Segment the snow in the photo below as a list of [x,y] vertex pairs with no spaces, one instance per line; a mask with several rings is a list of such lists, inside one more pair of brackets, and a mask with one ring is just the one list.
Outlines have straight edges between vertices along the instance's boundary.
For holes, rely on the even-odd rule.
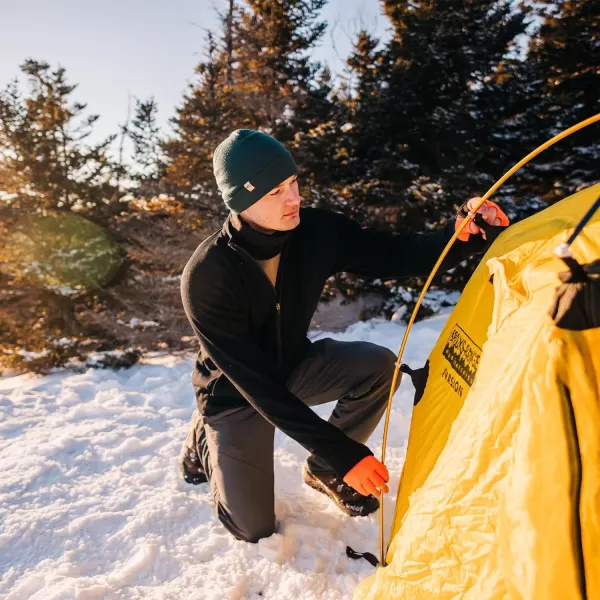
[[33,360],[47,356],[49,354],[49,350],[45,349],[41,351],[37,352],[29,351],[22,349],[20,349],[15,352],[20,355],[27,361]]
[[77,340],[73,338],[69,338],[63,337],[59,339],[54,341],[55,346],[71,346],[75,344]]
[[[346,545],[378,555],[378,513],[365,518],[350,518],[339,511],[327,498],[301,483],[301,467],[307,451],[279,432],[275,439],[276,512],[281,532],[254,545],[236,541],[215,518],[207,485],[191,486],[180,478],[177,459],[194,405],[190,376],[194,357],[150,356],[131,369],[118,371],[89,369],[80,373],[66,371],[44,376],[29,374],[0,379],[0,597],[6,600],[179,599],[218,600],[348,600],[359,582],[374,571],[366,561],[352,561],[345,556]],[[386,536],[390,525],[401,466],[404,460],[414,389],[406,378],[395,397],[391,416],[387,460],[392,480],[385,504]],[[312,338],[331,337],[340,340],[368,340],[398,351],[404,330],[403,324],[378,319],[357,323],[340,333],[311,332]],[[403,360],[415,367],[423,365],[443,326],[449,311],[415,325]],[[377,456],[381,453],[382,423],[368,443]],[[333,407],[333,403],[317,410],[326,417]]]
[[125,325],[133,329],[144,329],[148,328],[157,327],[161,325],[155,321],[147,320],[143,320],[136,317],[132,317],[129,322],[130,323],[126,323],[121,319],[117,319],[117,323]]
[[[125,356],[125,352],[120,350],[113,350],[115,351],[89,352],[87,355],[83,366],[101,368],[105,366],[107,358],[121,358]],[[74,367],[81,367],[81,361],[75,358],[70,364]],[[132,350],[132,348],[128,348],[128,350]]]

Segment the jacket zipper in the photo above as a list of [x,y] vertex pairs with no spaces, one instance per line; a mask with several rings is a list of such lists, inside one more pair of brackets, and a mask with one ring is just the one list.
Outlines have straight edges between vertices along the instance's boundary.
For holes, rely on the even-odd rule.
[[[276,305],[275,303],[276,313],[277,355],[277,369],[281,366],[282,359],[281,344],[281,302],[280,293],[260,266],[248,252],[233,242],[228,242],[233,248],[242,252],[247,255],[255,266],[266,279],[273,290],[275,295]],[[281,266],[281,257],[279,266]],[[279,275],[279,268],[278,273]]]
[[276,302],[276,318],[277,340],[277,370],[281,367],[282,358],[281,345],[281,306],[280,302]]

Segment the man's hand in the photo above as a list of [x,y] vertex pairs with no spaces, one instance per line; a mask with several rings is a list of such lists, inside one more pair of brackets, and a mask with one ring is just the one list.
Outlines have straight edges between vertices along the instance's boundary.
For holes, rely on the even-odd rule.
[[387,468],[377,459],[373,456],[367,456],[356,464],[343,478],[344,482],[361,494],[366,496],[370,494],[377,496],[382,492],[386,494],[389,490],[386,483],[389,479],[389,474]]
[[[504,227],[508,226],[510,222],[506,214],[500,208],[497,204],[487,199],[477,211],[482,217],[484,221],[490,225]],[[466,226],[457,238],[462,241],[468,241],[470,235],[482,233],[484,240],[486,237],[485,232],[475,224],[474,219]],[[480,197],[475,197],[468,200],[466,207],[471,213],[473,209],[480,200]],[[456,218],[455,227],[456,231],[465,218],[460,216]]]

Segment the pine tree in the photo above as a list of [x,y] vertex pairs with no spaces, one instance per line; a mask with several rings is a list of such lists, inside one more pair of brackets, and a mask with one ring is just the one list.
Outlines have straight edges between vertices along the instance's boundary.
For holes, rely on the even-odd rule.
[[138,183],[137,195],[150,196],[157,195],[163,191],[159,183],[165,172],[166,167],[161,144],[160,128],[157,122],[158,105],[153,97],[143,102],[136,98],[135,114],[130,124],[126,125],[123,130],[133,143],[133,158],[138,169],[132,178]]
[[64,336],[94,337],[93,333],[85,331],[78,317],[77,304],[95,304],[97,290],[113,278],[121,262],[122,252],[112,236],[96,224],[114,224],[114,217],[123,211],[119,189],[114,182],[119,168],[108,159],[106,153],[115,136],[93,145],[85,143],[97,121],[98,115],[85,116],[86,105],[70,99],[77,85],[68,84],[64,68],[51,69],[48,63],[27,59],[20,68],[28,76],[31,88],[27,95],[22,95],[15,79],[0,95],[0,259],[2,284],[0,288],[0,327],[4,360],[18,366],[20,349],[43,350],[48,354],[34,362],[23,362],[27,369],[42,369],[61,365],[78,352],[75,345],[67,347],[57,346],[52,342]]
[[[381,105],[384,89],[383,82],[385,75],[383,68],[385,57],[384,50],[378,49],[379,40],[370,35],[367,31],[361,30],[353,50],[347,62],[351,75],[357,81],[355,94],[351,89],[347,101],[353,115],[352,136],[356,144],[355,153],[360,158],[365,174],[369,171],[369,165],[373,159],[381,154],[380,148],[386,137],[378,138],[384,130],[377,123],[383,112]],[[361,164],[355,164],[355,169],[361,169]]]
[[248,8],[241,10],[233,29],[233,50],[235,93],[241,102],[262,126],[276,135],[290,139],[294,132],[295,122],[299,118],[298,109],[310,102],[311,88],[320,65],[310,62],[309,53],[322,37],[327,25],[316,20],[327,0],[246,0]]
[[[495,120],[485,88],[497,80],[498,69],[508,55],[516,37],[525,30],[524,16],[509,1],[471,0],[420,0],[408,3],[398,0],[384,0],[384,7],[394,29],[393,39],[381,50],[377,50],[370,39],[363,35],[358,44],[351,65],[359,75],[358,96],[363,98],[357,111],[357,133],[368,132],[364,141],[356,141],[354,162],[369,168],[363,175],[379,183],[367,199],[372,203],[395,204],[399,215],[404,222],[435,224],[442,215],[450,216],[452,206],[466,200],[465,196],[481,190],[489,175],[481,172],[477,161],[489,151]],[[503,90],[496,85],[496,95]]]
[[13,210],[24,212],[52,209],[76,210],[101,219],[121,210],[117,190],[110,180],[113,168],[105,153],[115,137],[113,136],[98,144],[88,146],[83,142],[92,132],[93,126],[99,117],[95,115],[84,117],[85,104],[70,101],[70,97],[77,86],[68,84],[64,67],[52,71],[47,63],[27,59],[20,68],[29,78],[32,93],[23,99],[17,81],[12,82],[0,95],[0,180],[4,197],[9,200]]
[[302,190],[306,203],[321,207],[334,207],[344,200],[335,193],[340,182],[346,180],[348,170],[347,155],[344,149],[343,136],[344,125],[348,122],[348,110],[339,93],[335,90],[329,69],[325,68],[315,76],[315,83],[301,105],[295,107],[293,117],[288,124],[294,133],[294,138],[289,143],[300,169]]
[[290,147],[300,167],[302,192],[308,203],[324,206],[330,203],[330,187],[339,169],[338,144],[339,128],[344,124],[344,111],[334,96],[331,74],[323,65],[311,60],[310,53],[323,37],[327,25],[318,18],[327,0],[248,0],[248,10],[242,11],[240,20],[235,30],[236,94],[240,94],[244,105],[250,108],[260,127]]
[[209,32],[208,39],[207,59],[196,67],[198,79],[190,88],[184,99],[183,106],[177,110],[177,116],[171,120],[176,133],[162,145],[167,161],[166,174],[163,181],[173,189],[175,197],[187,205],[222,212],[222,203],[215,185],[212,170],[212,154],[217,145],[235,128],[250,128],[253,124],[240,115],[239,106],[232,95],[232,85],[228,84],[231,74],[227,54],[218,43],[213,34]]
[[[539,132],[539,143],[582,120],[600,112],[600,53],[598,49],[600,25],[600,2],[587,0],[556,0],[542,2],[545,18],[537,34],[532,37],[527,61],[531,80],[536,82],[537,105],[529,126]],[[600,157],[599,125],[592,125],[559,143],[545,152],[529,169],[538,182],[538,191],[545,200],[551,201],[562,198],[600,179],[598,164]]]
[[343,127],[344,137],[339,141],[343,149],[341,153],[345,158],[345,168],[339,181],[341,188],[340,194],[346,201],[348,211],[363,219],[373,215],[376,221],[381,221],[381,205],[389,203],[390,193],[388,181],[382,180],[381,159],[389,155],[389,150],[385,148],[389,143],[389,132],[381,123],[381,119],[387,119],[383,102],[385,92],[386,64],[387,50],[379,47],[379,41],[363,29],[359,33],[352,52],[347,61],[349,75],[342,99],[347,112],[347,120]]
[[220,40],[210,33],[207,60],[198,66],[199,80],[192,86],[174,122],[176,135],[164,145],[169,162],[166,180],[179,187],[180,195],[218,211],[223,210],[212,177],[212,153],[219,142],[236,128],[260,129],[275,136],[292,150],[305,177],[305,190],[319,202],[319,190],[324,190],[331,172],[329,158],[334,155],[335,109],[329,96],[332,91],[330,77],[327,71],[310,60],[309,53],[325,32],[325,24],[317,22],[317,16],[327,0],[247,0],[245,8],[230,0],[227,13],[221,15],[222,31]]

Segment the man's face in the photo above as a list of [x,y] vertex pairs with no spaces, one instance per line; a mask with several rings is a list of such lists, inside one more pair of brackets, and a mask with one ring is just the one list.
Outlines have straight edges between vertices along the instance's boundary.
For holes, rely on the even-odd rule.
[[300,223],[299,210],[301,199],[298,189],[297,175],[294,175],[272,190],[258,201],[240,214],[245,221],[266,232],[275,231],[287,231],[293,229]]

